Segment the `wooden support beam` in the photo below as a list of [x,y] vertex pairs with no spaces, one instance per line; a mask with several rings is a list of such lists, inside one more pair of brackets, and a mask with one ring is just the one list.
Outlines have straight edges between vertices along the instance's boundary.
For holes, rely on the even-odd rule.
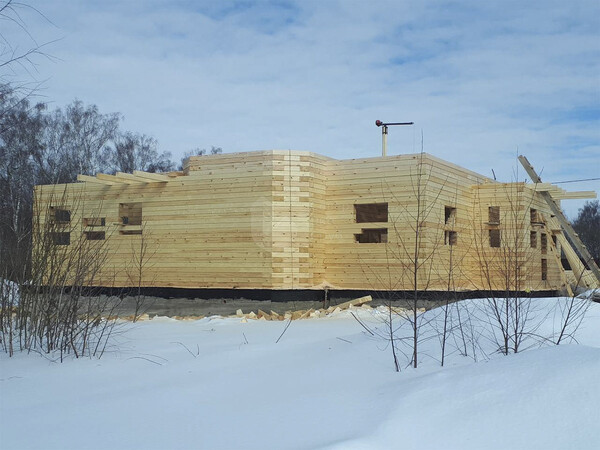
[[526,183],[526,187],[527,187],[538,192],[558,191],[562,191],[562,189],[550,183],[543,183],[539,182],[541,183],[527,184]]
[[105,185],[114,185],[115,183],[116,182],[106,180],[102,180],[95,177],[86,175],[83,175],[79,174],[81,175],[77,175],[77,180],[81,182],[86,182]]
[[[583,258],[585,263],[590,267],[600,286],[600,269],[583,243],[562,211],[558,206],[549,192],[540,192],[541,197],[542,196],[561,225],[564,231],[571,240],[579,253]],[[533,167],[525,157],[521,155],[518,158],[531,179],[535,183],[541,183],[542,181],[535,171]]]
[[584,276],[585,272],[585,267],[581,261],[579,257],[562,233],[557,235],[558,240],[568,261],[574,276],[577,284],[583,284],[587,287],[591,287],[585,283],[586,280]]
[[552,194],[553,197],[559,200],[582,199],[590,199],[597,198],[597,195],[595,191],[573,191],[571,192],[567,192],[556,194]]
[[133,173],[136,177],[148,180],[156,181],[161,182],[165,182],[169,181],[169,177],[165,175],[156,173],[152,173],[134,170]]
[[121,172],[117,172],[115,176],[118,178],[122,179],[136,182],[141,183],[148,183],[151,181],[144,179],[143,179],[132,174]]
[[556,236],[558,241],[558,236],[563,234],[561,233],[553,234],[550,229],[547,228],[547,224],[544,224],[544,228],[547,236],[549,237],[548,241],[548,245],[550,253],[554,258],[558,268],[561,280],[566,291],[569,296],[573,298],[573,291],[567,279],[566,275],[565,270],[562,265],[561,256],[557,246],[554,242],[553,236]]
[[596,192],[592,191],[572,191],[570,192],[563,189],[550,183],[536,183],[532,184],[526,184],[525,186],[530,189],[536,192],[546,192],[550,193],[555,200],[578,199],[584,199],[595,198],[597,197]]
[[140,184],[143,182],[139,181],[136,181],[128,179],[122,177],[118,177],[113,175],[101,174],[97,174],[96,177],[97,178],[104,181],[110,181],[116,184]]

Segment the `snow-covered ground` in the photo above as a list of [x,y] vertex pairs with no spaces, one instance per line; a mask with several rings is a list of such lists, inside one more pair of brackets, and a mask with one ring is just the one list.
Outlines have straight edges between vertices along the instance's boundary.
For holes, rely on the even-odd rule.
[[[544,346],[509,356],[494,355],[478,362],[453,352],[444,368],[438,365],[439,341],[432,339],[422,343],[422,365],[417,369],[404,368],[399,374],[394,371],[389,344],[368,334],[347,311],[323,318],[294,321],[277,344],[286,322],[250,321],[242,323],[239,318],[213,318],[187,322],[158,317],[151,321],[122,324],[103,359],[69,359],[61,364],[35,354],[0,355],[0,449],[26,449],[482,449],[600,449],[600,304],[592,304],[578,334],[579,345]],[[376,312],[360,310],[359,314],[368,326],[382,327]]]

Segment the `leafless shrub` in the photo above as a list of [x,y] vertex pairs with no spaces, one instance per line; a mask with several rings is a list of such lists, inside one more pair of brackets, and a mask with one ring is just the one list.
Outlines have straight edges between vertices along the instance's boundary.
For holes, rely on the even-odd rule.
[[136,290],[134,301],[134,307],[133,322],[136,322],[140,316],[147,312],[149,305],[142,293],[142,287],[146,285],[152,285],[154,280],[147,279],[147,274],[152,266],[151,260],[157,251],[155,247],[151,251],[149,245],[149,231],[145,221],[141,223],[141,233],[138,239],[132,239],[131,246],[131,250],[132,258],[130,266],[126,271],[127,276],[131,284]]
[[89,240],[72,218],[82,206],[80,198],[70,198],[65,190],[60,198],[52,194],[42,200],[40,191],[34,217],[32,244],[28,259],[17,271],[1,274],[0,285],[7,287],[19,286],[19,296],[11,295],[11,289],[1,289],[0,338],[3,349],[11,356],[17,351],[33,351],[56,355],[62,361],[66,354],[77,356],[102,356],[116,323],[113,314],[116,303],[93,295],[94,280],[106,258],[105,240]]

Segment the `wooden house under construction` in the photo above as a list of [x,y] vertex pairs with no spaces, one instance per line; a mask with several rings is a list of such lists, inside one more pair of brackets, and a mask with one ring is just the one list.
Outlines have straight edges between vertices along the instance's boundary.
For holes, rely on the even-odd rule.
[[362,159],[338,160],[308,152],[275,150],[190,157],[182,171],[159,174],[140,172],[78,177],[78,183],[37,186],[35,193],[40,230],[52,223],[53,244],[68,246],[85,239],[102,244],[107,256],[92,284],[110,287],[168,287],[201,289],[288,290],[364,290],[387,291],[424,290],[447,291],[511,290],[558,291],[581,279],[581,283],[596,287],[597,281],[565,237],[565,228],[547,201],[548,196],[557,206],[562,199],[595,197],[594,192],[570,193],[546,183],[500,183],[425,153]]

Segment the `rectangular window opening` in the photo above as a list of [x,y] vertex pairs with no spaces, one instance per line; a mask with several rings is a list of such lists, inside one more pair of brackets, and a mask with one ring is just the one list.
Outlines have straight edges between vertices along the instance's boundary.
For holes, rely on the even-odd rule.
[[530,247],[532,248],[536,248],[537,246],[537,232],[535,231],[530,231]]
[[119,206],[119,215],[122,225],[142,225],[142,203],[120,203]]
[[545,233],[541,233],[540,238],[540,245],[542,253],[546,253],[547,251],[547,234]]
[[500,207],[498,206],[490,206],[488,209],[488,223],[490,224],[499,225],[500,223]]
[[457,232],[455,231],[445,231],[445,245],[456,245],[457,243]]
[[89,231],[84,233],[87,240],[105,240],[105,232],[103,231]]
[[355,234],[355,241],[359,243],[388,243],[388,232],[387,228],[382,228],[380,229],[362,229],[360,234]]
[[454,222],[456,215],[456,208],[454,207],[445,206],[445,224],[451,224]]
[[55,223],[62,223],[60,224],[70,223],[71,219],[71,214],[70,210],[63,209],[59,208],[51,207],[50,209]]
[[496,229],[491,229],[493,230],[489,230],[489,243],[490,247],[497,248],[501,247],[500,246],[501,241],[500,230]]
[[356,223],[383,222],[388,222],[388,203],[374,203],[370,204],[354,204],[355,211]]
[[539,216],[537,209],[531,208],[530,209],[530,223],[533,225],[539,224],[540,223]]
[[54,245],[70,245],[70,233],[68,232],[52,232],[51,234],[51,238]]
[[541,280],[543,281],[547,280],[547,259],[541,259]]
[[86,227],[104,227],[106,224],[106,220],[103,216],[102,218],[84,218],[83,221],[83,225]]
[[119,234],[120,233],[122,235],[140,235],[142,234],[142,230],[120,230]]
[[568,260],[564,252],[565,251],[561,249],[561,263],[562,267],[566,270],[572,270],[572,269]]

